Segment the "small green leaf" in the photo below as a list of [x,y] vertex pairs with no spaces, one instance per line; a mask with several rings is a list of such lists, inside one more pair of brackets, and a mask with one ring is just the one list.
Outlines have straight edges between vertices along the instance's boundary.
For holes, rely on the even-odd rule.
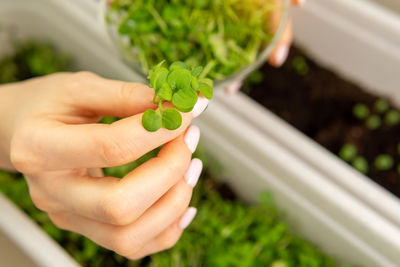
[[393,157],[387,154],[380,154],[382,155],[378,155],[375,159],[374,164],[377,169],[383,171],[389,170],[393,167],[394,163]]
[[161,88],[166,81],[167,80],[168,72],[169,74],[168,69],[161,67],[162,68],[155,69],[152,73],[150,77],[150,87],[155,89],[156,92]]
[[204,83],[200,83],[199,87],[199,91],[202,95],[208,99],[211,99],[213,96],[213,88],[208,85],[209,84]]
[[357,156],[352,162],[352,166],[360,172],[364,174],[367,174],[369,170],[369,166],[367,161],[364,157],[360,156]]
[[199,87],[199,83],[197,78],[194,76],[193,75],[191,82],[191,86],[193,89],[193,90],[197,91]]
[[394,126],[400,123],[400,112],[396,110],[392,109],[393,110],[389,110],[385,115],[385,123],[389,126]]
[[361,103],[357,104],[353,107],[353,115],[357,118],[361,120],[365,119],[369,116],[370,112],[368,107],[364,104],[359,104]]
[[202,72],[204,68],[202,66],[198,66],[192,70],[192,75],[196,77],[199,77]]
[[145,111],[142,117],[142,124],[143,126],[147,131],[154,132],[158,130],[162,127],[162,119],[159,113],[158,113],[154,110],[150,109],[146,111]]
[[381,125],[382,124],[381,119],[378,115],[371,115],[365,122],[368,129],[373,130],[378,129]]
[[189,70],[179,68],[170,72],[167,79],[169,84],[172,88],[182,89],[187,88],[191,86],[191,80],[192,76]]
[[170,72],[171,71],[178,69],[184,69],[189,70],[189,66],[185,63],[181,61],[177,61],[173,63],[172,63],[169,68]]
[[172,100],[173,105],[180,111],[183,112],[190,112],[193,108],[197,101],[198,97],[194,90],[190,88],[185,88],[183,89],[178,91],[173,95]]
[[205,78],[203,78],[199,80],[200,83],[204,83],[208,85],[213,88],[214,87],[214,83],[211,79]]
[[173,91],[169,84],[166,82],[165,81],[159,89],[157,93],[160,98],[166,101],[171,101],[172,99]]
[[389,102],[385,99],[381,98],[375,101],[377,102],[374,103],[374,107],[375,111],[381,114],[382,113],[386,112],[389,108]]
[[167,109],[162,112],[162,121],[163,127],[169,130],[175,130],[179,128],[181,126],[182,122],[182,117],[180,113],[177,110],[173,109],[169,108],[171,109]]
[[341,158],[345,161],[349,162],[353,160],[357,155],[357,149],[355,145],[351,144],[346,144],[340,149],[339,154],[340,158]]

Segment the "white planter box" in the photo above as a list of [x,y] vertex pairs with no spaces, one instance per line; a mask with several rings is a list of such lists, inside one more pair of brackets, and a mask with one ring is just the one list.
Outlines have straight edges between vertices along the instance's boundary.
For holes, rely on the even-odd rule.
[[[259,192],[267,190],[273,193],[277,203],[285,212],[295,230],[331,254],[336,255],[344,261],[369,266],[398,266],[400,262],[400,229],[394,222],[360,199],[351,195],[321,170],[304,159],[292,149],[288,139],[295,137],[302,142],[306,140],[306,145],[317,146],[299,134],[280,120],[242,95],[227,97],[218,94],[208,110],[196,123],[202,127],[203,142],[209,152],[226,166],[226,179],[245,200],[256,201]],[[15,25],[27,35],[50,40],[75,57],[80,68],[94,71],[105,76],[128,80],[137,81],[138,77],[112,55],[106,43],[96,19],[96,7],[92,1],[72,0],[68,1],[24,0],[3,0],[0,4],[0,23],[6,22]],[[74,266],[71,262],[44,233],[34,227],[22,234],[18,229],[14,229],[9,225],[33,224],[23,216],[8,216],[17,212],[8,208],[4,199],[0,197],[0,233],[9,240],[37,266]],[[238,107],[242,109],[260,109],[262,125],[258,120],[250,120],[245,113],[239,111]],[[31,240],[36,240],[36,248],[29,247]],[[329,158],[329,154],[319,148],[314,148]],[[346,169],[330,155],[332,161]],[[55,249],[49,254],[48,244]],[[50,256],[54,257],[52,262],[45,260]],[[380,201],[389,201],[388,197]]]

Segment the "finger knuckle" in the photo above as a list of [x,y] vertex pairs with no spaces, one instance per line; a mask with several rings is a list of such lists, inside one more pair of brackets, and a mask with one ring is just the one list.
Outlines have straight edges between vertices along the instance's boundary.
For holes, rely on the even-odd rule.
[[11,162],[13,165],[19,172],[24,173],[33,173],[37,172],[42,169],[42,164],[39,159],[40,159],[39,155],[33,155],[29,149],[22,147],[24,146],[17,144],[19,145],[12,144],[11,148],[10,149],[10,158]]
[[178,232],[176,226],[171,226],[173,227],[170,227],[166,230],[164,232],[157,240],[158,245],[160,248],[160,250],[166,250],[171,248],[174,247],[179,240],[181,235],[179,231]]
[[99,207],[98,208],[100,216],[107,222],[116,225],[122,226],[131,223],[132,218],[129,206],[122,196],[114,193],[110,193],[109,195],[104,197],[99,203]]
[[97,142],[100,143],[100,147],[101,151],[100,151],[102,159],[102,160],[107,166],[111,166],[120,165],[126,163],[130,161],[130,150],[128,149],[128,145],[125,144],[123,145],[119,142],[115,140],[111,139],[110,139],[106,141],[103,141],[107,139],[102,139]]
[[48,215],[50,219],[54,224],[56,226],[61,229],[65,230],[69,230],[71,229],[68,222],[64,217],[53,213],[49,213]]
[[118,233],[113,233],[110,246],[113,251],[120,255],[127,257],[130,255],[136,254],[144,245],[140,240],[130,235],[125,232],[116,232]]
[[187,188],[183,186],[179,186],[171,198],[170,204],[171,210],[175,211],[173,212],[181,213],[186,210],[190,202],[191,196],[191,192]]

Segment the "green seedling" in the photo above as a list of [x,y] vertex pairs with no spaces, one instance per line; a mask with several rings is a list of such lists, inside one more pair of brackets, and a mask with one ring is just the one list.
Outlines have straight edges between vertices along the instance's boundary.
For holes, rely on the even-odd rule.
[[376,168],[377,169],[381,171],[386,171],[391,169],[394,165],[394,161],[393,157],[387,154],[380,154],[382,155],[378,155],[375,159],[374,164]]
[[370,112],[369,108],[364,104],[358,103],[353,108],[353,115],[358,119],[363,120],[367,118],[369,116]]
[[200,0],[191,1],[183,0],[176,0],[172,1],[164,0],[151,1],[145,0],[113,0],[106,19],[111,26],[117,28],[120,37],[128,41],[124,47],[128,57],[138,59],[144,73],[149,73],[149,68],[162,60],[169,64],[175,61],[183,61],[190,66],[205,66],[205,75],[213,79],[222,79],[233,74],[256,61],[260,51],[274,38],[270,31],[271,15],[276,7],[274,0],[255,1],[251,0],[226,0],[222,1]]
[[371,130],[374,130],[379,128],[382,124],[381,118],[377,115],[370,115],[365,122],[366,127]]
[[[158,63],[150,72],[149,78],[150,82],[149,86],[155,90],[153,101],[158,107],[156,110],[150,109],[144,112],[142,119],[142,124],[145,129],[151,132],[157,131],[161,128],[165,128],[169,130],[174,130],[179,128],[182,123],[182,117],[180,112],[186,113],[192,111],[198,99],[198,93],[209,99],[213,97],[213,81],[206,78],[199,78],[204,68],[200,67],[190,68],[187,64],[177,61],[170,65],[169,68],[163,67],[164,62]],[[172,103],[174,108],[163,109],[163,105],[166,103]]]
[[339,155],[344,161],[348,162],[351,162],[357,155],[357,149],[355,145],[351,144],[346,144],[340,149],[339,154]]
[[292,62],[293,69],[294,68],[298,74],[302,76],[306,75],[309,71],[309,67],[304,57],[299,56],[295,56]]
[[393,110],[389,110],[385,115],[385,118],[384,118],[386,125],[390,126],[394,126],[400,123],[400,112],[397,110],[391,109]]
[[377,100],[376,101],[374,104],[374,109],[377,113],[382,114],[386,112],[389,108],[389,102],[385,99],[381,98]]
[[367,174],[369,170],[369,166],[368,162],[365,158],[361,156],[356,156],[352,162],[352,166],[360,172],[364,174]]

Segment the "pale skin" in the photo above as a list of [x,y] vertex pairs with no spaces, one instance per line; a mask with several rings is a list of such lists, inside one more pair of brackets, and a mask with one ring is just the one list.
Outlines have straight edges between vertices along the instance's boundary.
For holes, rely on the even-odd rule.
[[[28,183],[31,197],[36,206],[49,214],[50,219],[60,228],[80,233],[102,246],[130,259],[137,259],[173,247],[196,214],[196,209],[188,206],[202,167],[201,160],[191,159],[201,134],[196,126],[189,126],[193,118],[201,114],[207,105],[207,99],[201,98],[191,113],[182,113],[183,121],[182,126],[173,132],[163,129],[153,133],[148,132],[141,126],[141,118],[144,111],[155,107],[152,102],[153,90],[144,85],[105,79],[89,72],[74,73],[60,73],[12,84],[0,85],[0,169],[23,172]],[[103,176],[102,168],[121,165],[132,161],[164,144],[157,157],[148,161],[121,179]],[[278,45],[268,61],[273,65],[278,66],[283,63],[282,47],[289,47],[291,40],[291,24],[289,23]],[[124,118],[111,125],[97,124],[104,115]],[[305,1],[293,0],[294,4],[299,5]]]
[[[187,130],[194,114],[198,115],[207,106],[205,101],[196,106],[194,113],[183,113],[183,122],[180,128],[174,131],[162,129],[154,133],[147,132],[141,125],[142,112],[149,108],[154,108],[152,102],[153,90],[143,85],[104,79],[91,73],[83,72],[75,74],[61,73],[0,87],[1,150],[0,165],[3,169],[14,170],[24,173],[29,186],[31,197],[38,208],[48,213],[53,222],[60,228],[77,232],[88,237],[100,245],[128,258],[135,259],[169,248],[176,243],[196,211],[192,208],[188,209],[193,187],[201,170],[201,164],[196,166],[188,173],[191,162],[192,153],[196,147],[199,135],[198,130],[192,127]],[[142,155],[165,143],[157,157],[150,160],[121,179],[110,177],[102,177],[100,167],[117,166],[133,161]],[[95,123],[105,115],[125,118],[111,125],[104,125]]]

